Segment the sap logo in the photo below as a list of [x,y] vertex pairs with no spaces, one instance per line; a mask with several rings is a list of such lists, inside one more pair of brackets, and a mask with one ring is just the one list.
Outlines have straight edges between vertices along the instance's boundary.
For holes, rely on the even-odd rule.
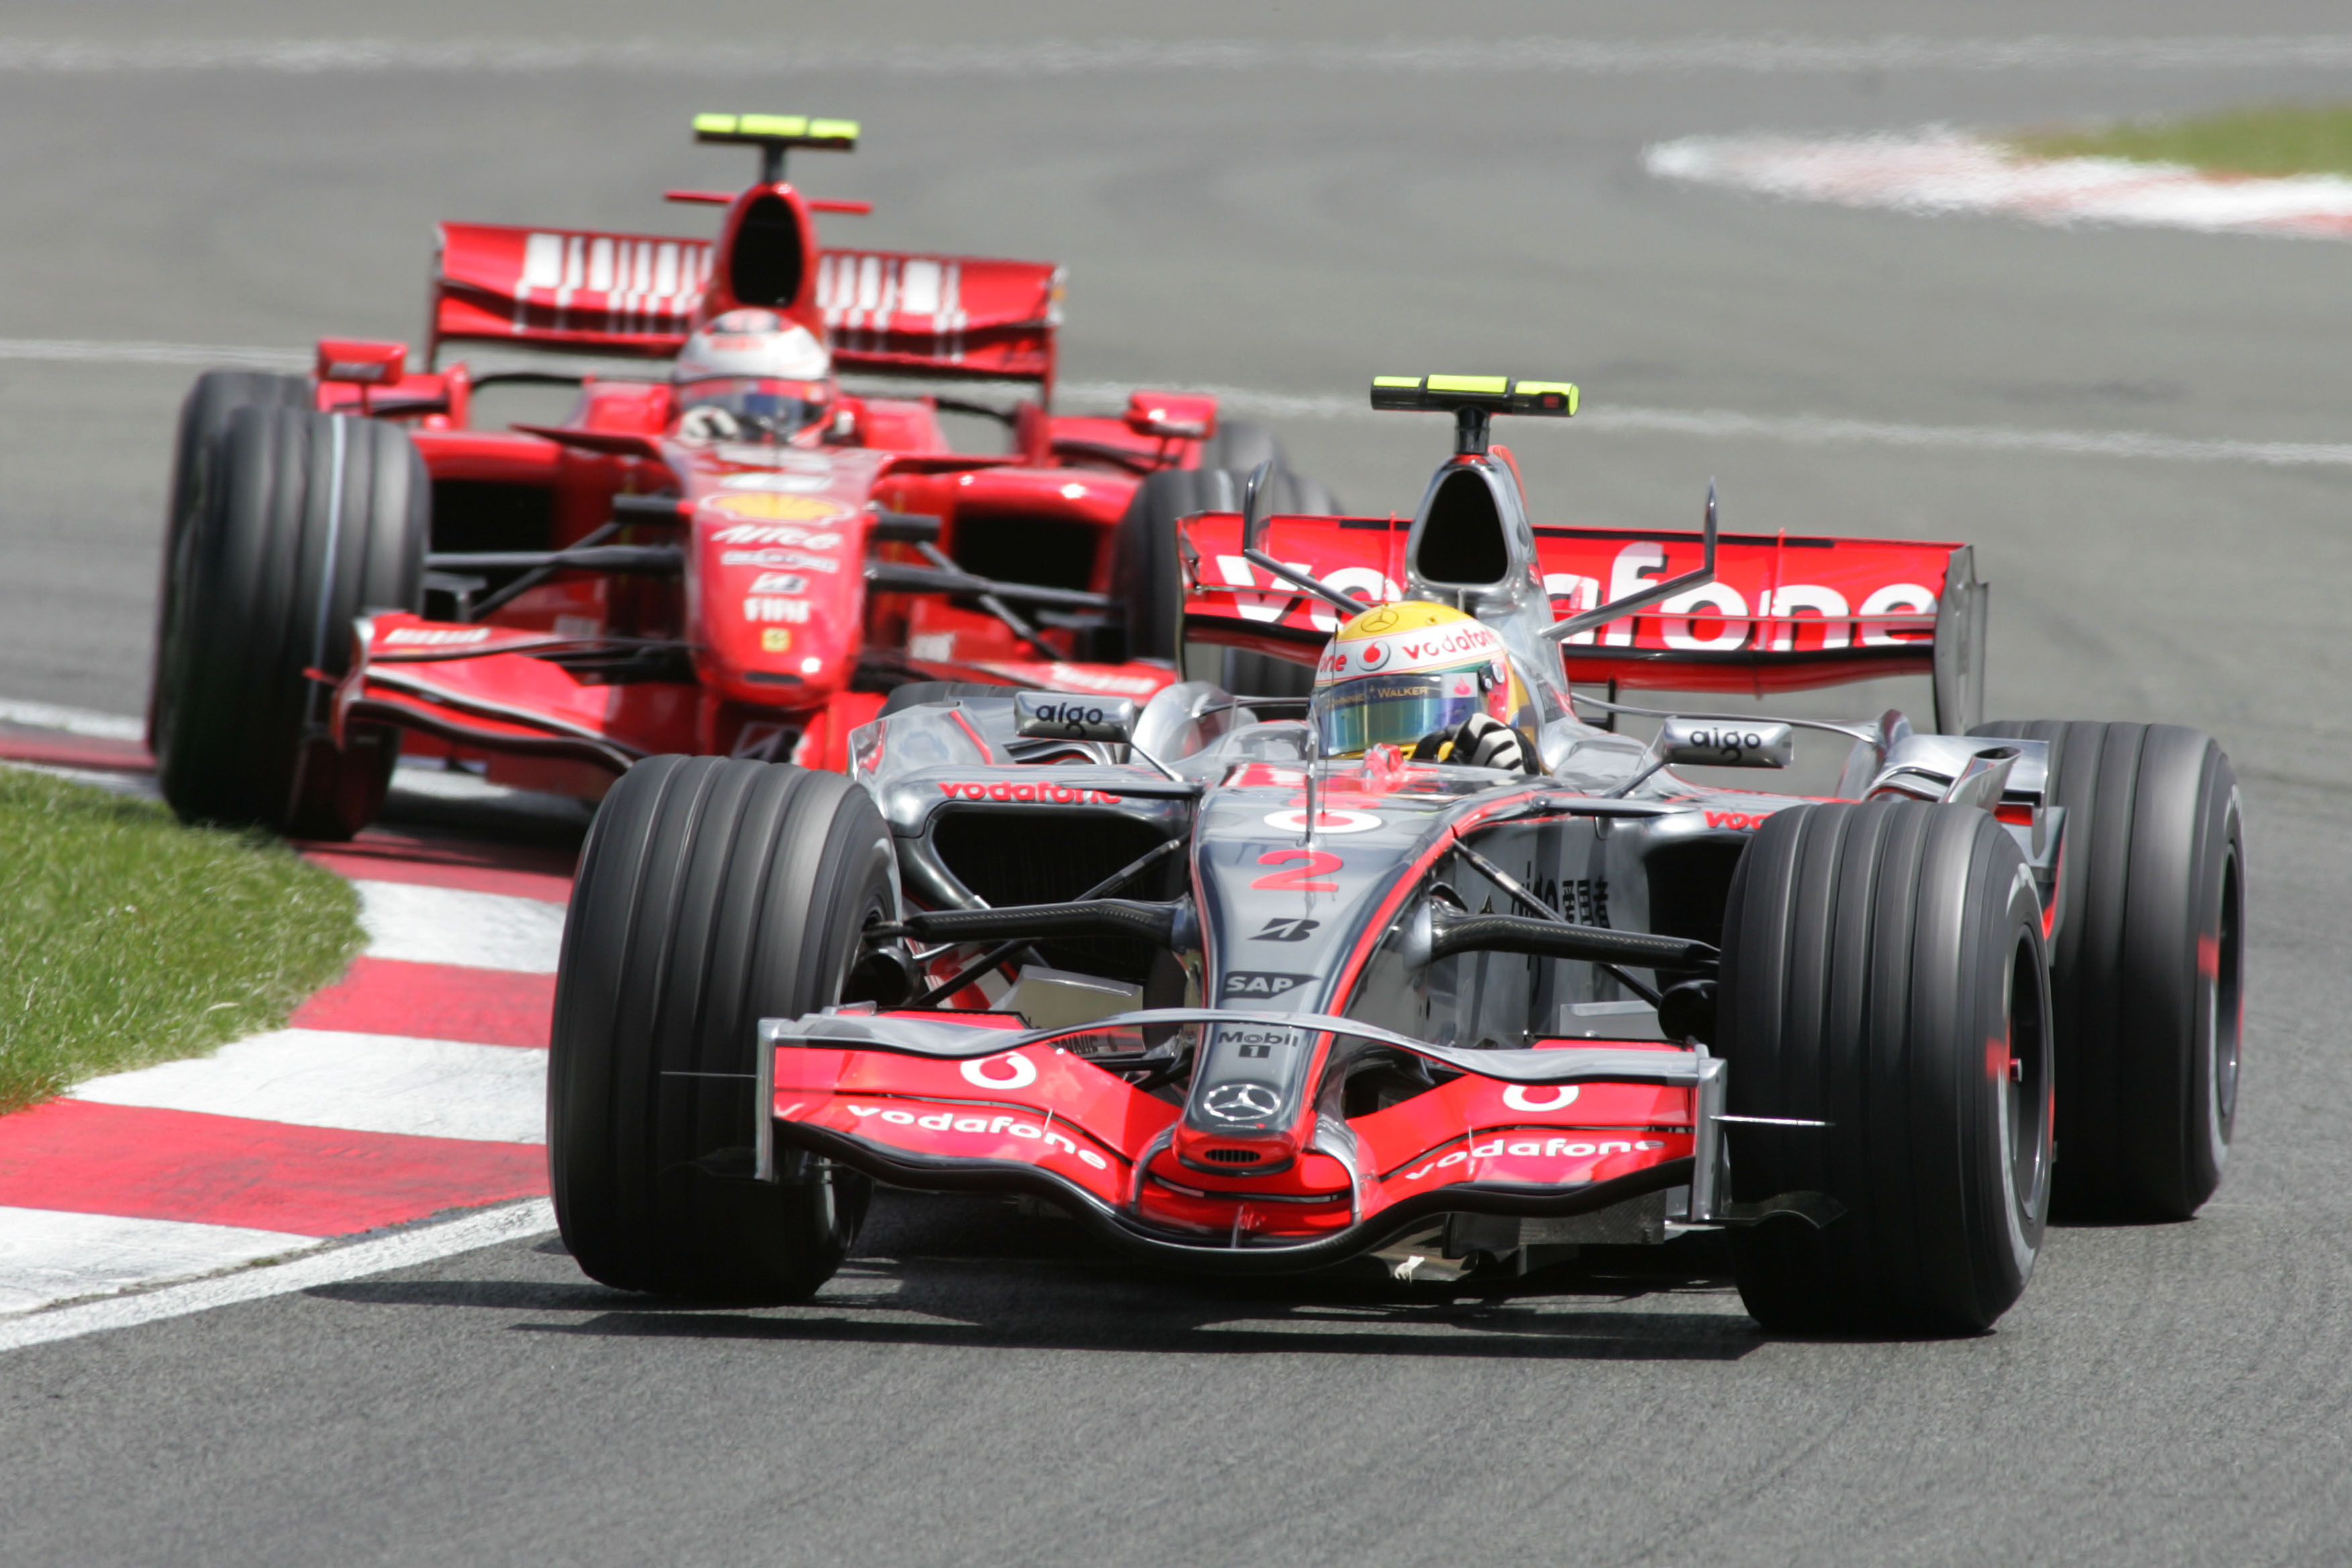
[[1108,1163],[1093,1150],[1079,1146],[1069,1137],[1048,1125],[1041,1126],[1013,1116],[957,1115],[953,1110],[919,1116],[911,1111],[849,1103],[846,1108],[856,1118],[876,1118],[893,1126],[919,1128],[927,1131],[972,1133],[1003,1136],[1043,1143],[1046,1150],[1069,1153],[1095,1170],[1108,1170]]
[[492,634],[492,627],[481,626],[458,629],[445,629],[424,627],[396,627],[388,631],[383,637],[384,646],[467,646],[485,642]]
[[730,567],[780,567],[836,574],[840,569],[839,563],[832,558],[787,549],[728,550],[720,554],[720,565]]
[[805,578],[786,573],[768,572],[762,574],[753,584],[749,591],[753,594],[796,595],[804,593],[807,585]]
[[1320,926],[1320,921],[1313,919],[1293,918],[1269,920],[1265,929],[1249,939],[1255,941],[1297,942],[1305,940]]
[[1742,831],[1754,831],[1761,827],[1771,814],[1753,814],[1731,811],[1706,810],[1704,815],[1706,826],[1711,828],[1723,828]]
[[1224,975],[1223,994],[1227,997],[1278,997],[1311,982],[1315,977],[1307,974],[1265,972],[1236,971]]
[[1122,805],[1120,796],[1101,791],[1073,788],[1055,784],[1000,781],[989,784],[941,782],[939,786],[946,796],[965,800],[995,802],[1105,805]]
[[756,623],[779,622],[793,624],[806,624],[810,618],[810,606],[805,600],[772,596],[751,596],[743,600],[743,616],[746,621]]
[[1407,1181],[1417,1181],[1435,1171],[1460,1165],[1474,1158],[1482,1160],[1504,1156],[1583,1159],[1612,1154],[1662,1150],[1666,1146],[1661,1140],[1613,1140],[1599,1142],[1573,1141],[1562,1138],[1514,1140],[1497,1139],[1465,1149],[1458,1149],[1404,1174]]

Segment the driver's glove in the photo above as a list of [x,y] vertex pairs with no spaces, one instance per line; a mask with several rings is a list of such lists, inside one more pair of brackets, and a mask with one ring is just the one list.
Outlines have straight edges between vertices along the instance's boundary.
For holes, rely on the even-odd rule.
[[678,431],[680,437],[692,440],[728,441],[741,439],[742,424],[730,410],[712,405],[702,405],[688,409],[680,418]]
[[1413,749],[1412,758],[1421,761],[1437,761],[1517,771],[1529,771],[1527,749],[1517,731],[1488,714],[1475,713],[1453,731],[1440,731],[1423,738]]

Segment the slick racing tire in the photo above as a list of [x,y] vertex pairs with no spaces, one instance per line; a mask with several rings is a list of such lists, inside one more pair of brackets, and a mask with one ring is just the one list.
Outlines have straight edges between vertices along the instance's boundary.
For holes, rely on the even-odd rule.
[[860,931],[897,913],[890,834],[864,790],[841,775],[739,760],[661,756],[636,763],[602,803],[583,853],[560,957],[549,1078],[549,1135],[554,1203],[563,1238],[584,1272],[616,1289],[771,1302],[804,1299],[836,1270],[861,1222],[871,1186],[863,1177],[780,1146],[774,1182],[755,1179],[757,1024],[764,1017],[795,1016],[859,996]]
[[1254,422],[1220,420],[1214,432],[1200,447],[1196,470],[1223,469],[1244,477],[1262,463],[1272,462],[1277,474],[1287,471],[1287,459],[1278,437],[1267,427]]
[[2234,1129],[2242,1030],[2245,926],[2242,808],[2231,763],[2211,737],[2181,726],[2039,720],[1988,721],[1970,733],[2050,742],[2049,801],[2063,808],[2063,866],[2053,960],[2057,1078],[2058,1208],[2061,1217],[2187,1219],[2217,1190]]
[[349,838],[380,809],[398,746],[397,730],[357,725],[339,750],[328,733],[332,680],[349,669],[355,617],[376,609],[419,610],[431,495],[425,468],[405,431],[376,421],[298,410],[248,407],[235,410],[206,466],[200,499],[171,571],[152,725],[162,793],[183,819],[258,826],[309,838]]
[[199,376],[182,405],[167,501],[157,606],[156,631],[147,718],[149,746],[154,747],[155,697],[162,679],[162,652],[172,617],[179,551],[204,486],[205,471],[233,414],[241,407],[304,408],[311,405],[310,383],[302,376],[215,369]]
[[2052,1037],[2038,896],[2020,849],[1990,815],[1974,807],[1876,802],[1801,805],[1774,814],[1756,835],[1734,875],[1726,910],[1718,1015],[1731,1116],[1826,1122],[1822,1126],[1727,1123],[1734,1199],[1748,1204],[1790,1193],[1823,1194],[1844,1211],[1818,1229],[1789,1215],[1733,1231],[1736,1279],[1751,1315],[1778,1331],[1983,1331],[2016,1300],[2042,1242],[2051,1171]]
[[[1114,591],[1123,605],[1127,630],[1126,657],[1171,661],[1185,678],[1211,680],[1231,691],[1255,696],[1304,698],[1311,689],[1312,666],[1240,650],[1212,647],[1184,647],[1182,637],[1182,594],[1176,525],[1181,519],[1204,511],[1233,511],[1241,509],[1248,474],[1217,468],[1154,472],[1139,487],[1118,529]],[[1293,478],[1277,468],[1278,506],[1285,506]]]

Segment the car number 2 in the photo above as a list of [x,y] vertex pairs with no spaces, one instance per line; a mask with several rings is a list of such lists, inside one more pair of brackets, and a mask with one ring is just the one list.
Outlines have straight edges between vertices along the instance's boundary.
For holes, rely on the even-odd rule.
[[1276,849],[1261,856],[1257,863],[1263,866],[1284,866],[1293,862],[1303,862],[1289,868],[1269,872],[1250,883],[1252,889],[1309,892],[1338,892],[1337,883],[1315,880],[1341,869],[1344,862],[1339,854],[1303,848]]

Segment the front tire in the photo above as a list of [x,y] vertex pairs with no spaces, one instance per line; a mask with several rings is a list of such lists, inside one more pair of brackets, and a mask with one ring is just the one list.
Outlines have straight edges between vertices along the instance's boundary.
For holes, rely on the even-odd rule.
[[2019,849],[1990,815],[1970,807],[1876,802],[1793,806],[1772,816],[1752,840],[1733,879],[1726,913],[1718,1016],[1731,1115],[1827,1121],[1826,1127],[1730,1124],[1734,1198],[1748,1203],[1791,1192],[1824,1193],[1845,1210],[1819,1231],[1784,1216],[1733,1235],[1738,1288],[1752,1315],[1773,1331],[1985,1330],[2016,1300],[2031,1273],[2042,1238],[2051,1167],[2052,1039],[2038,898]]
[[2066,810],[2059,921],[2053,959],[2056,1042],[2060,1213],[2069,1216],[2185,1220],[2217,1190],[2233,1132],[2242,1033],[2244,946],[2242,812],[2231,761],[2209,735],[2181,726],[2042,720],[1989,721],[1971,734],[2045,741],[2050,746],[2049,800]]
[[800,1016],[854,997],[864,927],[898,912],[889,832],[865,791],[843,776],[745,761],[665,756],[638,763],[606,796],[592,826],[570,907],[558,976],[549,1084],[549,1138],[555,1206],[563,1238],[586,1273],[621,1289],[770,1301],[803,1300],[834,1273],[856,1235],[870,1189],[865,1179],[793,1151],[778,1150],[778,1181],[754,1180],[756,1027],[762,1017]]
[[350,668],[353,620],[368,609],[420,610],[431,489],[422,462],[404,430],[365,418],[251,406],[236,409],[204,474],[203,493],[173,565],[155,689],[153,734],[162,794],[182,817],[319,838],[349,838],[380,810],[397,750],[398,731],[358,726],[338,749],[327,731],[332,681]]

